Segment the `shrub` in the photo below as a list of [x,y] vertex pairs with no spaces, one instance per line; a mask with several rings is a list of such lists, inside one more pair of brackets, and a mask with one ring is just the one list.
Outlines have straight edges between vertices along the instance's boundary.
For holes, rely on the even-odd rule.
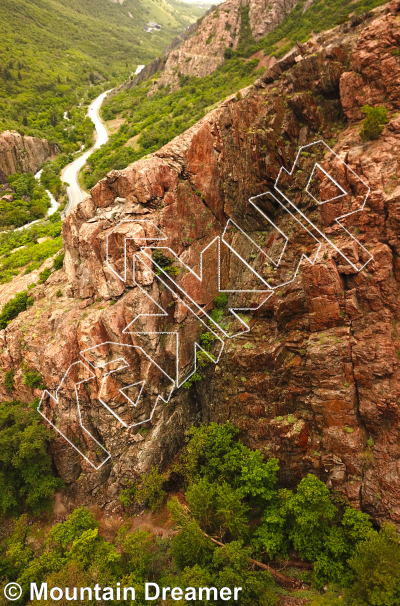
[[204,566],[211,562],[214,549],[212,542],[206,537],[197,523],[194,521],[188,523],[182,531],[172,540],[172,552],[175,561],[179,568],[183,569],[188,566],[193,566],[197,565]]
[[215,307],[219,309],[223,309],[227,304],[228,302],[228,298],[225,292],[220,292],[218,296],[214,299],[214,303]]
[[39,284],[42,284],[47,280],[51,273],[51,268],[46,268],[46,269],[39,273]]
[[127,488],[122,491],[119,498],[121,502],[124,506],[129,506],[134,501],[138,503],[142,503],[154,511],[160,508],[163,504],[167,493],[162,488],[166,480],[166,478],[161,474],[159,474],[156,468],[152,467],[151,472],[144,474],[140,477],[139,486],[130,483]]
[[234,52],[232,48],[228,47],[227,46],[224,50],[224,56],[225,60],[228,60],[232,58],[234,54]]
[[374,605],[397,606],[399,602],[400,580],[400,547],[399,536],[394,525],[386,525],[378,532],[371,530],[366,541],[357,546],[354,554],[350,560],[350,564],[355,576],[354,584],[349,591],[350,603],[355,606],[359,604]]
[[57,270],[62,269],[63,265],[64,257],[65,257],[65,253],[64,252],[60,254],[54,259],[53,266],[55,270]]
[[14,381],[15,371],[16,370],[12,369],[5,373],[4,380],[4,384],[7,390],[7,391],[11,392],[14,391]]
[[156,470],[153,466],[150,472],[141,476],[141,487],[136,490],[135,500],[138,502],[144,502],[152,510],[156,510],[160,508],[164,502],[166,496],[166,492],[162,488],[166,478]]
[[175,260],[168,258],[162,251],[156,250],[152,254],[152,258],[155,263],[160,269],[156,267],[155,272],[156,275],[161,275],[161,270],[165,272],[172,276],[177,276],[180,272],[179,268],[175,267],[173,264]]
[[42,375],[38,372],[34,370],[29,370],[24,374],[23,381],[23,382],[26,386],[34,388],[43,388],[42,381]]
[[363,140],[375,140],[381,135],[384,127],[384,124],[388,122],[387,115],[387,108],[383,107],[372,107],[368,105],[361,106],[361,111],[366,114],[366,117],[362,124],[362,128],[360,132],[360,135]]
[[0,329],[4,329],[8,324],[22,312],[26,310],[34,302],[33,298],[29,297],[26,291],[21,292],[16,294],[14,298],[7,302],[4,306],[0,315]]

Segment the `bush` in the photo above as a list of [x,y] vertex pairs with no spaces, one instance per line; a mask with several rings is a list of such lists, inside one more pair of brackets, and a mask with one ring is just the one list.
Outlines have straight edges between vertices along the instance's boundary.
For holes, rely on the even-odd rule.
[[156,470],[153,466],[151,470],[148,474],[143,474],[141,477],[141,487],[136,490],[135,498],[136,502],[144,502],[152,511],[159,509],[165,501],[166,493],[162,488],[166,478]]
[[220,294],[214,299],[214,303],[215,307],[219,309],[223,309],[227,304],[228,302],[228,298],[225,292],[220,292]]
[[51,274],[51,268],[46,268],[46,269],[39,273],[39,284],[43,284],[48,278]]
[[234,54],[234,52],[232,48],[228,47],[227,46],[224,50],[224,56],[225,60],[228,60],[232,58]]
[[32,370],[28,371],[24,374],[23,381],[23,382],[26,386],[34,388],[44,388],[42,384],[42,376],[39,372]]
[[165,476],[159,474],[156,468],[152,467],[150,472],[141,476],[138,485],[129,484],[127,488],[122,491],[119,498],[122,504],[127,507],[131,505],[133,501],[143,504],[154,511],[158,510],[163,504],[167,493],[163,490],[163,486],[166,480]]
[[26,291],[21,292],[16,294],[16,296],[5,304],[0,315],[0,329],[4,329],[8,324],[22,312],[26,310],[34,302],[33,298],[29,297]]
[[5,373],[4,380],[4,384],[7,390],[7,391],[11,392],[14,391],[14,381],[15,371],[16,370],[12,369]]
[[387,116],[387,108],[383,107],[372,107],[368,105],[361,106],[361,111],[366,114],[366,118],[362,124],[362,128],[360,132],[360,136],[364,141],[377,139],[382,133],[384,126],[388,121]]
[[155,268],[155,275],[161,275],[161,269],[170,275],[175,276],[180,273],[180,269],[174,266],[174,259],[171,259],[164,255],[162,251],[156,250],[152,254],[152,258],[155,263],[160,269]]
[[197,522],[193,521],[188,523],[185,527],[172,541],[172,554],[177,565],[183,571],[187,566],[191,567],[197,565],[204,567],[212,561],[213,552],[215,548],[210,539],[205,537]]
[[62,269],[63,265],[64,257],[65,257],[65,253],[64,252],[60,254],[54,259],[53,266],[55,270],[59,270]]
[[48,445],[55,435],[51,431],[41,424],[37,412],[26,408],[20,402],[5,402],[0,405],[0,511],[4,514],[18,514],[22,511],[30,511],[37,514],[50,508],[54,491],[63,486],[63,482],[52,475],[51,459],[47,453]]

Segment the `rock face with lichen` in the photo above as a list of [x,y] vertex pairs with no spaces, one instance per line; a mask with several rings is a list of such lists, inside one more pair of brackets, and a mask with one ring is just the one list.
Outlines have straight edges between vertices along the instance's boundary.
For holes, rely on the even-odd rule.
[[[70,504],[95,503],[115,513],[121,509],[117,496],[124,486],[153,465],[166,468],[182,445],[188,428],[194,423],[229,420],[240,427],[242,440],[279,460],[282,485],[293,486],[310,471],[378,521],[389,519],[400,524],[400,365],[400,314],[398,298],[400,279],[400,132],[398,84],[400,80],[400,40],[399,3],[376,9],[360,24],[346,24],[315,38],[266,72],[254,85],[229,98],[197,124],[157,152],[120,171],[112,171],[67,218],[62,226],[65,249],[64,269],[53,273],[45,283],[31,290],[36,303],[1,332],[1,372],[15,368],[15,391],[11,395],[2,387],[1,400],[13,398],[28,402],[43,392],[28,388],[22,381],[27,368],[40,372],[51,395],[83,350],[96,350],[97,361],[106,360],[113,346],[103,343],[122,343],[129,363],[136,362],[133,346],[147,348],[165,368],[175,358],[171,342],[158,335],[145,292],[170,307],[164,326],[180,327],[183,346],[195,342],[201,332],[178,288],[180,284],[205,314],[214,307],[216,265],[206,263],[207,279],[196,291],[196,281],[183,265],[199,272],[200,252],[229,226],[221,250],[221,274],[227,288],[261,291],[253,272],[271,286],[257,310],[243,312],[239,320],[228,316],[230,307],[257,306],[260,295],[228,293],[228,302],[218,320],[226,333],[238,332],[238,337],[225,339],[222,353],[217,338],[209,347],[217,362],[209,361],[201,370],[202,380],[176,390],[147,423],[127,429],[99,402],[100,374],[81,392],[81,412],[97,442],[112,455],[97,471],[72,447],[83,440],[76,413],[75,374],[64,381],[59,422],[68,428],[70,443],[58,436],[51,446],[55,465],[68,485],[65,492]],[[151,247],[160,245],[150,225],[168,236],[165,245],[175,252],[175,296],[168,294],[151,268]],[[378,140],[364,141],[360,138],[360,107],[366,104],[387,106],[389,120]],[[144,245],[148,253],[134,278],[130,264],[124,276],[124,260],[140,254]],[[122,331],[140,318],[140,331]],[[111,402],[119,382],[106,387]],[[248,201],[256,195],[263,216]],[[183,366],[193,362],[188,348]],[[304,146],[324,140],[334,152],[320,144]],[[335,220],[342,215],[345,231]],[[289,174],[303,145],[295,170]]]

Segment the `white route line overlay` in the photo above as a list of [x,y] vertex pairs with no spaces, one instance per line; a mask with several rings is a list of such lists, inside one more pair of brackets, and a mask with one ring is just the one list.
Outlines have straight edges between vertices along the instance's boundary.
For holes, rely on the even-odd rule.
[[[201,351],[217,365],[224,348],[224,341],[215,331],[222,332],[225,338],[233,338],[239,334],[250,331],[249,325],[235,312],[244,311],[256,311],[273,295],[276,289],[293,282],[298,273],[303,260],[307,260],[311,265],[315,264],[322,245],[316,236],[275,196],[268,191],[248,199],[249,203],[283,236],[285,242],[279,258],[276,262],[264,251],[232,219],[228,219],[222,235],[215,238],[200,252],[200,269],[198,274],[191,268],[183,263],[170,247],[145,246],[149,242],[168,240],[167,236],[150,220],[123,220],[108,233],[106,241],[106,266],[124,283],[127,279],[127,240],[143,241],[144,245],[140,247],[139,254],[133,252],[133,282],[145,296],[151,300],[161,313],[139,314],[123,329],[122,334],[150,335],[175,334],[176,340],[176,374],[175,378],[168,375],[141,346],[108,341],[81,351],[80,354],[93,370],[103,368],[120,360],[124,365],[106,373],[102,379],[99,394],[99,402],[127,429],[151,421],[160,399],[167,404],[175,388],[179,388],[185,382],[197,371],[197,352]],[[340,221],[348,216],[363,211],[371,188],[321,139],[313,143],[300,147],[290,173],[282,166],[273,187],[306,222],[313,229],[327,242],[359,273],[374,257],[344,226]],[[361,207],[338,217],[334,220],[363,250],[369,258],[359,269],[338,247],[279,189],[278,185],[282,174],[293,175],[302,151],[317,144],[322,144],[329,151],[367,188]],[[84,354],[103,345],[115,345],[137,349],[169,379],[171,386],[166,400],[159,393],[149,417],[144,421],[129,425],[111,409],[101,397],[105,381],[110,374],[130,366],[124,358],[116,358],[109,362],[95,366],[86,358]],[[265,293],[266,297],[257,307],[229,308],[229,312],[239,321],[244,329],[242,333],[230,335],[222,328],[189,296],[187,292],[148,255],[145,249],[158,250],[168,250],[198,281],[203,282],[203,255],[215,242],[218,247],[218,291],[228,293],[252,292]],[[154,332],[129,332],[129,328],[140,317],[168,316],[167,312],[153,299],[135,279],[136,259],[141,261],[153,274],[154,278],[172,293],[173,298],[190,311],[213,335],[221,344],[221,350],[216,358],[204,350],[198,342],[194,343],[194,370],[179,384],[179,333],[166,331]],[[44,390],[37,410],[48,423],[97,471],[112,457],[110,453],[83,425],[77,388],[82,383],[97,378],[93,371],[80,360],[70,365],[58,387],[54,397],[49,391]],[[268,194],[316,241],[317,248],[312,260],[303,253],[298,263],[292,279],[272,287],[237,252],[225,239],[228,227],[232,225],[246,237],[277,269],[285,253],[289,238],[256,204],[256,200]],[[80,365],[88,371],[90,377],[75,383],[75,394],[80,425],[107,457],[97,466],[40,411],[46,394],[58,404],[59,398],[58,393],[71,369]],[[220,248],[221,240],[265,286],[266,290],[221,290],[221,265]],[[319,205],[335,200],[349,194],[343,188],[317,161],[310,174],[305,191]],[[120,275],[110,261],[109,248],[109,238],[123,223],[133,223],[141,227],[149,226],[155,230],[156,235],[146,237],[130,235],[124,239],[124,264],[123,275]],[[320,202],[309,192],[309,187],[317,168],[323,172],[342,193],[330,199]],[[146,381],[140,381],[123,387],[119,391],[133,407],[137,407]],[[163,275],[176,286],[195,308],[197,313],[173,291],[161,275]],[[136,385],[142,385],[134,403],[123,391]],[[143,262],[146,257],[149,264]],[[208,325],[202,318],[207,318]]]

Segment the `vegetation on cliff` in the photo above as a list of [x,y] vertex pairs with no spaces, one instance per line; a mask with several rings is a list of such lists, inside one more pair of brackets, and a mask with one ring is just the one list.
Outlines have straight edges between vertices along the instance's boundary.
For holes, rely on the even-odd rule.
[[387,108],[383,107],[373,107],[366,105],[361,107],[361,111],[366,115],[366,117],[362,124],[362,128],[360,132],[361,138],[365,141],[378,139],[382,133],[385,125],[389,120],[387,116]]
[[[59,213],[55,213],[45,222],[36,224],[29,228],[23,230],[4,233],[0,234],[0,283],[10,282],[13,277],[21,273],[22,269],[27,273],[39,268],[44,261],[58,252],[63,246],[61,235],[61,221]],[[49,238],[42,242],[38,242],[38,240],[45,237]]]
[[322,0],[316,0],[304,11],[306,0],[301,0],[279,26],[265,37],[257,42],[250,40],[248,35],[241,41],[236,52],[242,56],[249,57],[254,53],[263,50],[265,54],[281,57],[289,51],[298,42],[303,43],[308,40],[310,36],[330,29],[339,24],[346,22],[351,14],[354,23],[360,22],[359,16],[384,3],[386,0],[331,0],[327,3]]
[[[213,423],[206,427],[195,428],[190,431],[191,438],[178,466],[173,471],[181,476],[185,490],[186,505],[182,506],[176,498],[170,501],[169,506],[175,521],[182,530],[175,540],[175,553],[183,564],[203,565],[208,561],[208,556],[202,545],[206,534],[225,544],[236,542],[255,555],[258,561],[288,560],[291,553],[295,552],[303,559],[314,563],[312,579],[314,586],[320,588],[327,582],[348,583],[351,578],[348,562],[357,544],[365,539],[371,529],[368,516],[350,507],[343,501],[332,498],[326,486],[315,476],[309,475],[301,480],[295,493],[286,489],[279,489],[277,483],[278,461],[272,458],[265,461],[260,451],[252,451],[236,438],[239,430],[229,423],[222,426]],[[204,550],[199,560],[198,554]]]
[[33,304],[33,300],[26,291],[21,291],[23,292],[18,293],[4,305],[0,314],[0,329],[6,328],[8,324],[31,305]]

